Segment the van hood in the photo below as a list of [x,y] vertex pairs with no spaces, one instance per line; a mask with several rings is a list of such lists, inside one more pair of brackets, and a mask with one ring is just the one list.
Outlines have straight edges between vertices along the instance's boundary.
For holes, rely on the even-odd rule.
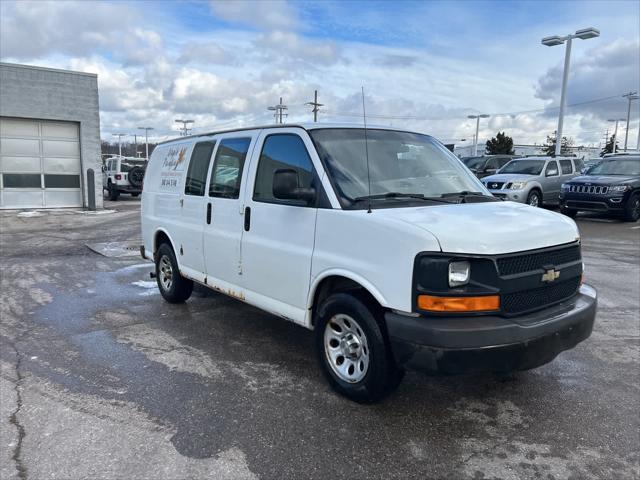
[[430,233],[437,239],[443,252],[486,255],[510,253],[548,247],[573,242],[579,239],[579,232],[574,221],[564,215],[543,209],[513,202],[484,202],[405,208],[373,210],[375,215],[383,215],[405,222]]

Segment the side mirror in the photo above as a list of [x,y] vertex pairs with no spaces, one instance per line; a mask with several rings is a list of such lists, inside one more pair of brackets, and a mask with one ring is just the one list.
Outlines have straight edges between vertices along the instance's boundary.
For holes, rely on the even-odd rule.
[[273,196],[278,199],[287,200],[302,200],[307,202],[308,204],[315,200],[316,196],[316,190],[312,188],[299,188],[299,181],[298,172],[293,169],[279,169],[274,172],[273,179]]
[[557,169],[551,169],[546,172],[546,176],[548,177],[553,176],[557,176],[559,172],[558,171]]

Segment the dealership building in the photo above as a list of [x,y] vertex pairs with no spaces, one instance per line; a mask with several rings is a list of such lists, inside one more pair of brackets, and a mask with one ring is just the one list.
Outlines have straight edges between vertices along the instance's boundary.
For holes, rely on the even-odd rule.
[[102,208],[102,188],[99,108],[97,75],[70,71],[14,64],[0,63],[0,209],[83,207]]

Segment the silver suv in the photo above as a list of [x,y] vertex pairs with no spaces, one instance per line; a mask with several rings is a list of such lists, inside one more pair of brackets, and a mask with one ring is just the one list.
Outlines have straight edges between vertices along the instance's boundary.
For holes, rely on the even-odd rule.
[[128,193],[136,198],[142,191],[142,186],[147,164],[146,159],[133,157],[122,157],[116,156],[105,160],[103,167],[103,189],[107,191],[110,200],[114,201],[118,199],[120,193]]
[[580,170],[582,163],[580,159],[561,157],[526,157],[519,159],[515,159],[508,163],[496,174],[482,178],[482,181],[494,196],[507,200],[531,205],[537,207],[546,204],[558,204],[561,184],[580,174]]

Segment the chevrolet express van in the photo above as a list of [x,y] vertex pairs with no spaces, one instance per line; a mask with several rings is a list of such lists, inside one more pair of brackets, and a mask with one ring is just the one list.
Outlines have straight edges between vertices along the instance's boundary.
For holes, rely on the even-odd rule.
[[157,283],[164,300],[175,303],[187,301],[196,282],[314,331],[316,354],[329,383],[338,392],[358,402],[376,402],[398,385],[406,368],[442,373],[499,372],[530,369],[546,363],[590,336],[596,312],[596,291],[582,282],[583,267],[579,234],[575,222],[564,215],[493,197],[482,183],[442,144],[428,135],[392,129],[314,123],[309,125],[283,125],[227,131],[182,138],[160,144],[154,151],[147,168],[142,197],[142,256],[155,262]]

